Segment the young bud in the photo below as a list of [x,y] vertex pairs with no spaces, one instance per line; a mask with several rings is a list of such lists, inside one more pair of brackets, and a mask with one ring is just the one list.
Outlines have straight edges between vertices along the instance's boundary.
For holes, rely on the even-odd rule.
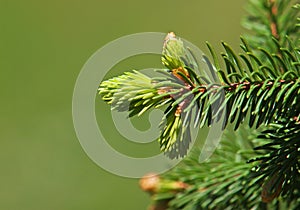
[[142,190],[150,193],[151,194],[166,192],[175,192],[173,193],[179,192],[188,188],[188,186],[187,184],[180,181],[174,181],[161,179],[158,174],[150,173],[152,174],[148,174],[141,178],[139,183]]

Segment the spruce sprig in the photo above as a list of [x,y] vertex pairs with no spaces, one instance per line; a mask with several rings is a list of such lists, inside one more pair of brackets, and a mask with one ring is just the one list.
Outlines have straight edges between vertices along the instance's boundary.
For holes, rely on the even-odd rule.
[[[98,91],[106,101],[117,111],[129,111],[129,116],[140,115],[153,108],[165,109],[164,116],[160,125],[161,131],[159,142],[162,151],[172,158],[176,158],[186,156],[191,140],[191,128],[209,126],[221,121],[226,132],[232,135],[223,136],[220,146],[208,162],[198,163],[199,151],[185,159],[185,163],[157,179],[159,186],[152,194],[153,199],[166,209],[300,209],[300,192],[299,188],[300,154],[299,136],[300,106],[300,86],[299,13],[300,6],[296,1],[274,0],[250,0],[247,8],[249,15],[244,21],[244,25],[255,33],[241,38],[241,48],[243,52],[236,54],[228,44],[222,43],[225,52],[221,53],[222,59],[218,59],[217,53],[209,43],[207,45],[212,57],[204,56],[196,59],[191,51],[174,33],[169,33],[163,44],[162,61],[166,68],[158,71],[162,76],[151,78],[138,71],[129,72],[101,83]],[[207,68],[201,69],[197,59],[203,60]]]

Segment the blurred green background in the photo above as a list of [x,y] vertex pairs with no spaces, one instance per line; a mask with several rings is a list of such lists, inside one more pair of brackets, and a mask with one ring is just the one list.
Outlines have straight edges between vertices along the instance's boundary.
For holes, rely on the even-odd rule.
[[[147,208],[150,198],[138,188],[138,180],[119,177],[103,170],[91,161],[82,149],[76,136],[72,122],[72,93],[77,76],[87,59],[98,49],[107,43],[122,36],[139,32],[167,32],[171,31],[204,49],[206,40],[210,42],[220,50],[220,41],[224,40],[238,50],[239,36],[243,31],[240,25],[240,19],[245,13],[243,7],[246,1],[221,1],[217,0],[203,1],[173,1],[169,0],[135,1],[55,0],[51,1],[29,0],[25,1],[7,0],[0,0],[0,23],[1,29],[0,38],[0,87],[1,98],[0,143],[0,209],[9,210],[83,210],[142,210]],[[151,155],[156,143],[150,145],[151,149],[143,149],[139,145],[122,143],[122,137],[107,126],[106,131],[111,134],[113,146],[126,148],[123,152],[128,153],[139,150],[134,155],[144,156]],[[140,68],[147,62],[155,66],[160,64],[159,58],[154,56],[147,60],[142,57],[125,62],[114,70],[113,75],[134,68]],[[99,100],[96,104],[99,108],[97,112],[98,119],[109,119],[109,107]],[[99,110],[107,110],[103,114]]]

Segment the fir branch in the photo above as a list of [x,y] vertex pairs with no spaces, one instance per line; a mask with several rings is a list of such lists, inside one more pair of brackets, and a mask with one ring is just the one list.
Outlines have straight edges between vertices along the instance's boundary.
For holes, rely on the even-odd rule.
[[[292,119],[288,125],[282,121],[281,126],[275,125],[263,132],[263,135],[259,135],[259,131],[249,129],[245,127],[241,127],[236,133],[230,129],[225,131],[220,145],[218,149],[208,161],[203,163],[198,162],[200,150],[195,150],[190,157],[187,158],[182,165],[173,169],[173,170],[159,178],[158,187],[163,183],[173,183],[172,186],[177,186],[176,190],[161,190],[155,191],[152,198],[156,202],[160,203],[165,202],[166,206],[164,209],[169,209],[173,210],[182,209],[195,209],[204,210],[209,209],[224,210],[239,209],[243,210],[254,209],[299,209],[299,204],[298,199],[300,194],[299,189],[299,132],[299,128],[300,124]],[[281,199],[274,201],[279,195]],[[258,158],[253,159],[254,155]],[[248,160],[248,164],[244,163]]]
[[259,177],[264,180],[264,184],[262,194],[262,200],[265,202],[269,202],[280,195],[288,202],[288,205],[292,205],[299,193],[300,183],[300,141],[299,143],[300,135],[300,124],[297,117],[288,120],[280,121],[275,124],[258,136],[258,138],[268,141],[265,144],[253,149],[260,151],[262,151],[266,154],[251,160],[248,162],[258,162],[258,164],[255,168],[255,177]]
[[[137,71],[129,72],[123,75],[101,83],[99,93],[103,95],[103,99],[119,111],[130,111],[129,116],[140,115],[152,108],[157,108],[165,105],[165,116],[161,123],[160,148],[171,158],[185,157],[191,141],[190,130],[190,125],[203,127],[205,125],[210,126],[214,123],[223,120],[223,128],[228,122],[235,123],[235,130],[250,114],[249,125],[258,127],[262,124],[267,124],[285,115],[292,116],[298,114],[297,105],[300,101],[299,90],[300,90],[299,67],[300,62],[297,49],[290,51],[285,48],[280,48],[283,56],[272,55],[262,48],[261,52],[265,54],[268,62],[262,60],[258,57],[251,53],[251,49],[243,39],[245,54],[236,55],[229,45],[222,43],[226,52],[223,56],[226,70],[215,69],[208,58],[204,56],[204,60],[210,71],[210,76],[198,76],[193,68],[199,68],[191,51],[185,48],[181,40],[176,38],[174,34],[170,34],[164,44],[162,62],[170,69],[159,71],[164,77],[151,78]],[[208,45],[213,56],[214,54],[212,47]],[[194,110],[196,114],[193,121],[192,114]],[[203,69],[201,75],[208,75]],[[285,69],[282,73],[277,69]],[[224,83],[214,83],[218,80]]]
[[[251,0],[248,7],[249,15],[243,25],[256,32],[251,36],[241,38],[243,54],[236,54],[227,43],[222,43],[225,51],[222,55],[223,65],[217,57],[212,45],[207,44],[212,57],[212,61],[205,55],[201,58],[206,65],[208,71],[201,69],[194,55],[174,33],[169,33],[164,41],[162,61],[167,69],[157,71],[163,76],[151,78],[137,71],[129,72],[101,83],[99,89],[104,101],[111,105],[113,109],[121,111],[129,111],[129,116],[140,115],[153,108],[165,108],[164,116],[160,125],[161,133],[159,140],[161,150],[171,158],[176,158],[186,156],[191,140],[190,130],[192,126],[199,127],[209,126],[222,120],[224,129],[230,122],[234,124],[233,130],[240,129],[236,132],[228,131],[236,135],[229,137],[224,137],[219,148],[208,162],[198,164],[199,151],[193,156],[187,158],[184,164],[162,177],[155,176],[146,178],[143,189],[151,193],[154,200],[153,209],[283,209],[299,209],[300,185],[299,172],[300,146],[298,141],[300,137],[300,52],[298,44],[299,17],[297,18],[300,6],[296,4],[291,8],[295,1],[275,0]],[[247,135],[254,134],[254,130],[241,129],[241,124],[246,120],[251,127],[266,129],[257,137],[248,139]],[[147,182],[154,184],[149,187]]]
[[208,209],[256,209],[263,205],[258,196],[253,196],[261,193],[261,188],[253,178],[251,182],[248,181],[252,173],[251,169],[253,165],[245,163],[249,158],[256,154],[252,149],[255,144],[253,132],[244,128],[235,133],[228,131],[223,135],[220,147],[213,155],[208,162],[199,163],[198,160],[200,150],[196,150],[189,158],[184,161],[184,164],[174,169],[170,172],[160,177],[160,182],[174,183],[173,185],[181,183],[181,186],[186,186],[179,191],[156,191],[153,197],[154,201],[160,203],[167,200],[168,205],[168,209],[176,210],[177,209],[197,209],[201,210]]
[[242,25],[247,29],[254,33],[246,36],[250,44],[254,49],[258,48],[262,45],[266,47],[268,51],[281,55],[280,51],[277,47],[271,40],[271,37],[275,38],[281,46],[286,47],[287,45],[287,41],[286,36],[288,35],[298,46],[299,34],[299,27],[296,27],[297,19],[299,16],[299,8],[292,5],[297,5],[297,0],[288,1],[284,0],[250,0],[247,6],[247,10],[249,14],[243,21]]

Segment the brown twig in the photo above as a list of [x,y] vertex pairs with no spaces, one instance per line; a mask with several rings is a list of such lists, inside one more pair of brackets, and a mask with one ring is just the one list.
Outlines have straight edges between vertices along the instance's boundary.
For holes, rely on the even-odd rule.
[[276,0],[269,0],[270,8],[270,23],[271,21],[270,27],[272,36],[276,38],[278,40],[280,40],[279,29],[277,20],[278,10],[276,3]]

